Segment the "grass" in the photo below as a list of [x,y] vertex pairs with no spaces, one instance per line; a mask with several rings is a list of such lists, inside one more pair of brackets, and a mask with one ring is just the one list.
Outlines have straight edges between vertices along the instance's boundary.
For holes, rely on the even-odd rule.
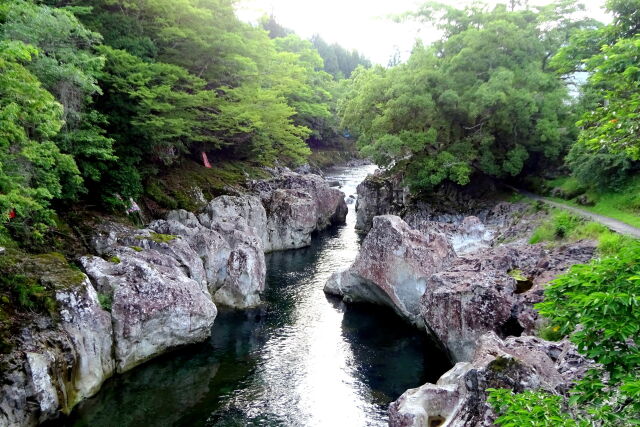
[[[564,198],[550,197],[550,199],[556,201],[580,208],[594,213],[613,218],[633,226],[640,228],[640,177],[635,177],[628,182],[625,186],[618,191],[600,192],[592,190],[584,191],[578,195],[585,194],[588,198],[594,202],[594,206],[584,206],[579,204],[574,200],[568,200]],[[568,190],[575,190],[577,183],[574,178],[560,178],[547,183],[553,188],[558,188],[569,191],[567,194],[575,194]],[[573,196],[568,199],[570,199],[577,196]]]
[[543,242],[547,242],[551,244],[555,244],[584,239],[589,239],[598,241],[598,250],[601,255],[612,255],[618,252],[622,248],[631,243],[634,239],[612,232],[603,225],[589,221],[563,210],[554,209],[551,213],[550,217],[536,228],[530,239],[529,243],[533,244]]

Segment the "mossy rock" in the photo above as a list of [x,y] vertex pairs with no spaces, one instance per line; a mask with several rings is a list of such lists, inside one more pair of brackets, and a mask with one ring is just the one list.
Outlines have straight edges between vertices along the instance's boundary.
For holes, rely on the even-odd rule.
[[35,255],[29,254],[16,249],[7,249],[4,254],[0,256],[0,353],[11,351],[18,330],[37,315],[48,317],[54,322],[58,320],[59,310],[55,296],[57,290],[71,288],[81,285],[87,277],[75,266],[69,263],[63,255],[55,252]]
[[194,212],[204,208],[204,204],[194,194],[195,188],[201,193],[202,197],[207,201],[221,195],[229,194],[231,188],[241,192],[248,179],[265,179],[270,177],[269,173],[264,170],[261,166],[253,163],[240,161],[228,161],[211,159],[212,168],[206,168],[202,165],[190,160],[184,161],[164,174],[150,179],[145,184],[145,195],[163,209],[183,209]]
[[150,240],[156,243],[160,244],[164,243],[168,243],[176,239],[178,236],[174,235],[157,233],[155,232],[151,232],[149,236],[135,236],[136,239],[141,240]]

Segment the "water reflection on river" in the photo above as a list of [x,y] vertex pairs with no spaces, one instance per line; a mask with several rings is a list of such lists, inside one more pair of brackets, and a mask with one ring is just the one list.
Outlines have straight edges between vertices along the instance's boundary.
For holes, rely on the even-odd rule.
[[[63,425],[100,427],[153,426],[360,426],[385,424],[387,405],[405,390],[436,379],[447,367],[443,358],[419,332],[406,325],[387,310],[369,306],[345,306],[341,301],[325,296],[322,289],[330,274],[349,265],[357,254],[359,239],[354,230],[355,214],[351,203],[346,225],[319,234],[310,248],[267,255],[268,276],[264,307],[244,312],[222,311],[215,322],[211,339],[205,343],[163,356],[107,383],[98,395],[80,405]],[[347,196],[355,193],[355,188],[374,168],[370,166],[336,169],[330,176],[340,181]]]

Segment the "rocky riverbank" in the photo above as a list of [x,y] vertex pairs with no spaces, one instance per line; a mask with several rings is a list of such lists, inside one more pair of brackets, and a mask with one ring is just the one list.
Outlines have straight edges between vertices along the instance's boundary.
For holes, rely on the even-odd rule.
[[127,371],[149,359],[179,346],[202,341],[210,335],[219,306],[246,308],[258,305],[265,285],[265,252],[303,247],[309,244],[313,232],[344,221],[347,211],[344,194],[315,174],[298,174],[282,168],[271,179],[248,183],[246,193],[215,198],[200,212],[174,211],[140,229],[111,221],[98,223],[90,239],[92,253],[80,258],[81,271],[67,264],[62,256],[33,256],[11,251],[0,256],[11,268],[51,291],[52,299],[46,310],[24,315],[14,326],[10,351],[0,355],[0,425],[15,426],[34,425],[68,412],[80,401],[94,394],[109,376]]
[[[574,264],[588,262],[595,254],[595,242],[587,240],[560,246],[531,245],[526,241],[543,214],[525,204],[471,200],[467,191],[456,194],[453,188],[441,190],[438,199],[446,192],[448,203],[431,205],[423,210],[424,202],[413,201],[397,176],[385,177],[380,175],[371,177],[358,187],[358,224],[361,230],[368,231],[355,262],[345,271],[334,273],[325,286],[325,292],[342,297],[345,302],[364,302],[389,306],[401,317],[425,331],[448,353],[455,367],[434,384],[407,391],[390,408],[390,425],[397,426],[447,425],[452,426],[491,425],[495,415],[486,402],[486,387],[507,387],[519,391],[539,388],[556,393],[564,393],[589,365],[569,342],[553,343],[532,336],[544,325],[532,306],[542,300],[545,284]],[[393,212],[405,218],[394,215],[376,215],[381,212]],[[460,212],[475,213],[466,216]]]

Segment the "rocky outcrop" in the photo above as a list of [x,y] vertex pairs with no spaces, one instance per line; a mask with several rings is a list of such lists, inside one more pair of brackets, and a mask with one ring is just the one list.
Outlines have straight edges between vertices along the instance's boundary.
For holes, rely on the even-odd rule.
[[409,203],[409,189],[402,184],[403,176],[399,174],[389,175],[385,176],[382,171],[378,170],[357,186],[357,191],[358,197],[356,203],[356,229],[362,232],[368,232],[373,225],[373,220],[376,216],[393,214],[394,215],[400,215],[405,211],[406,207]]
[[491,179],[484,176],[473,176],[469,185],[462,186],[449,182],[444,182],[426,196],[414,197],[404,181],[404,176],[402,172],[392,171],[377,171],[374,175],[370,175],[357,188],[358,198],[356,207],[357,213],[356,229],[366,234],[372,226],[374,216],[391,214],[399,216],[413,228],[419,228],[419,223],[423,221],[436,221],[442,223],[458,222],[463,218],[470,215],[483,217],[492,206],[496,204],[496,183]]
[[493,426],[496,415],[487,401],[487,388],[508,388],[520,393],[526,390],[542,390],[555,394],[566,394],[570,387],[593,365],[576,351],[575,346],[566,340],[559,342],[549,342],[532,336],[522,337],[510,337],[503,341],[492,332],[481,337],[473,357],[467,362],[460,362],[440,378],[436,384],[426,384],[418,388],[408,390],[389,406],[389,424],[393,427],[417,427],[437,425],[454,427]]
[[[104,223],[92,240],[95,252],[107,258],[114,257],[114,250],[122,247],[149,250],[173,258],[189,278],[197,282],[202,290],[211,296],[214,302],[236,308],[245,308],[258,305],[265,285],[266,267],[261,239],[258,235],[255,228],[248,225],[244,217],[234,215],[234,207],[250,206],[251,198],[224,196],[211,202],[206,211],[197,217],[193,214],[186,211],[172,211],[167,216],[167,220],[154,221],[145,229],[140,230],[114,223]],[[231,200],[233,207],[224,207],[227,200]],[[248,215],[249,220],[255,220]]]
[[94,256],[82,257],[81,262],[85,270],[96,286],[98,291],[110,301],[114,343],[114,354],[118,372],[124,372],[153,357],[179,346],[202,341],[209,337],[217,311],[207,290],[202,288],[201,284],[190,278],[175,258],[152,249],[142,250],[125,247],[117,247],[111,253],[111,261]]
[[29,317],[20,320],[19,331],[14,334],[15,346],[12,352],[0,356],[0,425],[12,426],[34,425],[57,416],[59,412],[67,413],[80,401],[94,394],[105,380],[115,372],[115,365],[112,355],[112,328],[110,314],[100,306],[97,293],[85,275],[70,268],[62,257],[55,255],[23,256],[19,261],[21,270],[37,279],[42,286],[54,292],[55,304],[49,308],[55,311],[56,322],[49,316],[31,313]]
[[458,361],[470,360],[480,336],[487,332],[492,331],[503,337],[525,333],[533,333],[538,326],[538,316],[532,306],[542,300],[544,285],[573,264],[588,262],[595,252],[594,242],[584,241],[549,250],[541,245],[507,245],[483,250],[459,257],[445,270],[437,272],[428,278],[420,303],[420,316],[429,330],[448,350],[453,360]]
[[399,217],[388,215],[375,217],[373,227],[365,239],[353,265],[343,272],[335,273],[325,285],[325,292],[343,297],[344,301],[357,302],[362,301],[390,306],[401,316],[415,324],[423,326],[420,310],[420,298],[425,292],[428,278],[435,273],[447,267],[456,258],[452,247],[445,237],[438,233],[424,234],[412,229]]
[[267,215],[266,237],[263,233],[264,248],[268,252],[278,250],[298,248],[310,245],[312,232],[322,230],[333,224],[341,224],[345,222],[348,210],[345,200],[345,195],[340,190],[333,188],[320,176],[312,174],[302,175],[288,171],[283,171],[274,179],[254,183],[250,188],[261,200]]

